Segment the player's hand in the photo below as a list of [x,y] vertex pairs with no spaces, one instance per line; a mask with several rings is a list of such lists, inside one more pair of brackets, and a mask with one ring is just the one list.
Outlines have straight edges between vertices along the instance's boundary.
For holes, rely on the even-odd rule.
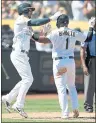
[[45,24],[43,27],[43,32],[46,34],[50,33],[52,28],[51,29],[51,25],[48,23],[49,24]]
[[62,13],[59,11],[57,12],[52,16],[49,18],[52,20],[57,20],[57,19]]
[[88,76],[89,75],[88,70],[89,69],[85,66],[83,66],[83,70],[84,74]]
[[96,18],[95,17],[91,17],[91,19],[89,21],[89,27],[95,28],[94,27],[96,23]]

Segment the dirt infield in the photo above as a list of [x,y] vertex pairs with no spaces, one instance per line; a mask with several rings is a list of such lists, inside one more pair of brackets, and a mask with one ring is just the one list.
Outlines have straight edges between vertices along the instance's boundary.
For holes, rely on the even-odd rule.
[[[28,113],[28,117],[27,120],[33,120],[31,119],[37,120],[41,121],[39,120],[45,120],[50,121],[48,120],[57,121],[64,121],[62,120],[67,121],[72,121],[79,122],[77,121],[82,122],[95,122],[95,113],[88,113],[80,112],[80,114],[78,118],[72,118],[72,113],[70,113],[70,115],[69,119],[64,120],[66,119],[61,119],[61,114],[58,112],[50,112],[52,113],[48,112],[34,112],[32,113]],[[5,114],[2,114],[2,118],[13,119],[22,119],[22,117],[17,113],[13,113],[7,114],[9,113]]]
[[[27,95],[26,98],[31,99],[57,99],[58,98],[57,94],[30,94],[32,95]],[[78,94],[78,97],[79,99],[84,98],[84,94]]]
[[[27,120],[32,120],[32,119],[40,121],[40,120],[43,121],[41,120],[51,121],[49,120],[53,121],[64,122],[62,121],[67,122],[95,122],[95,112],[93,113],[80,112],[79,117],[77,118],[72,118],[72,115],[74,114],[70,113],[70,115],[69,119],[61,119],[61,113],[59,112],[50,112],[52,113],[48,112],[30,112],[32,113],[28,113],[28,117]],[[46,99],[51,98],[49,99],[54,99],[58,98],[57,94],[33,94],[31,95],[27,95],[26,99]],[[13,119],[22,119],[22,117],[17,113],[13,113],[7,114],[9,113],[3,113],[2,116],[2,118]],[[79,94],[78,97],[80,98],[84,98],[84,95],[83,94]]]

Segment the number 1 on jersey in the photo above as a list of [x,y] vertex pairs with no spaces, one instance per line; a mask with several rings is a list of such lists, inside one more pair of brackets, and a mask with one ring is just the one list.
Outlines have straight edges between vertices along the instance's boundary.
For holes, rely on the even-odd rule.
[[66,49],[68,49],[68,45],[69,41],[67,37],[66,42]]

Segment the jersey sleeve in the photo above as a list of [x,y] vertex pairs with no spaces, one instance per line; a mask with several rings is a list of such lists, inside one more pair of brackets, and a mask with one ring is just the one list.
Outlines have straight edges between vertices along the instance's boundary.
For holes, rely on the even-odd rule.
[[85,41],[87,37],[82,33],[80,32],[76,32],[75,34],[76,40],[81,41],[79,42],[84,42]]
[[21,25],[27,25],[27,24],[30,19],[26,18],[21,16],[22,17],[20,17],[16,20],[16,24]]

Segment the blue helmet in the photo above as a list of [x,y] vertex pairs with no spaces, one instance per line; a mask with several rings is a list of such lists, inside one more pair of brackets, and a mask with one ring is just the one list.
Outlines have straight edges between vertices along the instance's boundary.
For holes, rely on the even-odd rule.
[[62,24],[62,26],[69,24],[69,17],[67,15],[63,14],[61,15],[57,18],[57,22],[56,25],[59,29],[60,28]]
[[29,12],[29,9],[33,9],[31,10],[34,11],[36,9],[32,7],[31,4],[27,3],[23,3],[19,5],[18,8],[18,13],[19,15],[26,14]]

